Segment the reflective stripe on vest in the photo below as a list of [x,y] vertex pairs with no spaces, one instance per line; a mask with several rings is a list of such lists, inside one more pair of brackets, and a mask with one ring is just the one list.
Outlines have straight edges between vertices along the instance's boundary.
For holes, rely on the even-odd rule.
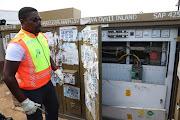
[[18,43],[25,49],[26,53],[26,58],[24,62],[21,62],[15,77],[16,77],[17,80],[20,88],[28,90],[31,90],[39,88],[46,84],[50,80],[51,76],[50,56],[49,48],[48,45],[47,40],[43,34],[41,33],[40,32],[37,38],[35,38],[31,37],[26,34],[21,32],[21,33],[17,35],[14,39],[9,42],[16,42]]

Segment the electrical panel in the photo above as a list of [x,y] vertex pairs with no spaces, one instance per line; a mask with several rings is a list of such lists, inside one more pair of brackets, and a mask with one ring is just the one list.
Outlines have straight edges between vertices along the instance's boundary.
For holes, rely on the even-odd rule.
[[[177,35],[177,29],[169,28],[150,28],[140,27],[130,29],[130,28],[125,29],[116,27],[112,28],[108,28],[103,28],[102,31],[102,77],[103,81],[102,86],[102,92],[103,116],[112,118],[121,119],[127,119],[131,114],[133,118],[138,119],[139,111],[144,111],[143,116],[146,113],[152,112],[155,116],[162,115],[161,118],[165,118],[165,113],[168,113],[171,89],[166,89],[171,87],[170,81],[171,81],[172,74],[168,73],[168,70],[172,68],[174,61],[173,55],[175,51],[175,46]],[[160,114],[155,111],[151,111],[150,107],[157,111],[161,112]],[[138,110],[139,108],[143,108],[143,110]],[[130,113],[135,110],[135,113]],[[164,112],[160,111],[163,110]]]

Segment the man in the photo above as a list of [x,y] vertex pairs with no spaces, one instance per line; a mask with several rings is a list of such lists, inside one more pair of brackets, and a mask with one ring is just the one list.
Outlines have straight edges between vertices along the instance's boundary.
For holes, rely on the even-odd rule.
[[51,58],[48,45],[48,41],[41,31],[41,19],[39,14],[37,10],[33,8],[29,7],[25,7],[20,9],[18,15],[20,22],[22,27],[20,31],[8,44],[6,53],[6,57],[3,74],[4,74],[4,80],[11,92],[16,98],[20,102],[20,106],[24,109],[28,120],[43,120],[42,115],[41,107],[42,103],[45,107],[46,113],[46,120],[58,120],[58,110],[59,106],[56,94],[55,89],[50,80],[51,76],[51,68],[54,72],[63,81],[63,76],[61,70],[57,68],[55,64]]

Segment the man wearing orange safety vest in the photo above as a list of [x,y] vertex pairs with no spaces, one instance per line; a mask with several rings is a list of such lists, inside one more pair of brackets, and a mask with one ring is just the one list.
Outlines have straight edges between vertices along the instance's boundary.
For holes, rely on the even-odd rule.
[[20,105],[24,110],[27,116],[27,120],[43,120],[42,113],[42,103],[45,107],[46,115],[46,120],[58,120],[58,110],[59,106],[56,94],[55,89],[51,82],[51,70],[53,70],[56,75],[63,81],[63,75],[60,69],[58,69],[53,61],[50,56],[50,53],[48,45],[48,41],[46,37],[41,32],[41,19],[39,14],[37,10],[31,7],[24,7],[19,10],[18,16],[22,26],[21,30],[19,32],[8,44],[6,52],[6,57],[3,74],[4,74],[4,80],[6,84],[12,93],[20,103]]

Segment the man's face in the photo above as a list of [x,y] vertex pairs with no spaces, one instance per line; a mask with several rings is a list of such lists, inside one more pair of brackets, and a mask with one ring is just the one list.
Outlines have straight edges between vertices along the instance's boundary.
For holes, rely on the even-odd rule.
[[21,20],[21,22],[23,29],[34,34],[39,33],[41,30],[41,19],[39,13],[37,11],[33,11],[35,12],[28,13],[27,17],[25,19]]

